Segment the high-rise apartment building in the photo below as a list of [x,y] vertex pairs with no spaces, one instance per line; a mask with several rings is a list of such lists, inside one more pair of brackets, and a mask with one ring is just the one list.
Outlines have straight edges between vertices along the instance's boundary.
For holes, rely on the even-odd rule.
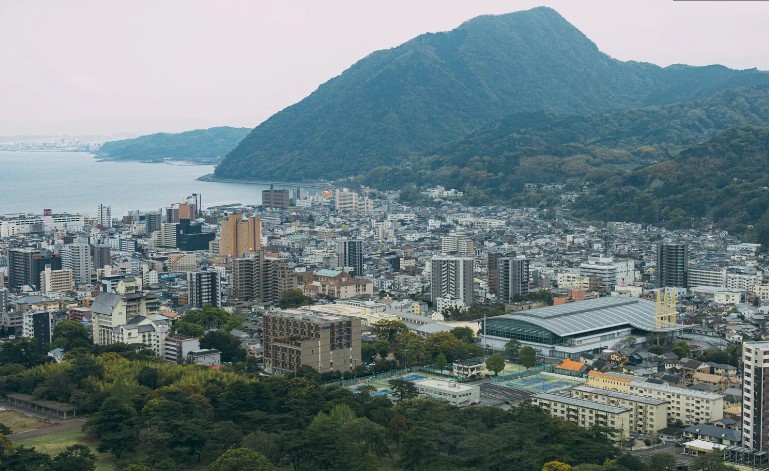
[[497,263],[498,259],[504,257],[505,255],[501,253],[497,252],[489,252],[487,258],[487,269],[488,285],[489,293],[496,295],[497,293],[498,276],[497,267]]
[[219,247],[219,254],[224,256],[235,257],[244,257],[246,253],[256,252],[261,249],[261,222],[259,217],[250,217],[244,220],[242,214],[232,214],[221,222],[221,231]]
[[7,311],[7,306],[10,298],[9,295],[9,289],[0,287],[0,314],[6,313]]
[[62,250],[62,267],[72,271],[74,279],[76,285],[89,285],[91,282],[91,276],[94,271],[91,255],[91,249],[89,244],[79,243],[72,243],[64,246]]
[[151,234],[159,229],[162,222],[162,215],[158,212],[152,212],[144,215],[145,229],[146,234]]
[[742,428],[742,445],[755,453],[769,451],[769,341],[743,342],[742,362],[744,367],[742,377],[743,381]]
[[515,297],[525,295],[529,293],[529,283],[530,279],[529,270],[529,262],[526,258],[511,257],[501,257],[497,259],[497,287],[496,292],[498,301],[505,303],[512,303]]
[[103,268],[108,265],[111,265],[111,251],[110,246],[101,244],[92,246],[93,260],[93,266],[94,270]]
[[100,203],[97,209],[97,214],[96,223],[104,229],[108,229],[112,227],[112,220],[111,207]]
[[54,323],[53,313],[49,312],[39,312],[32,311],[23,313],[22,328],[22,336],[28,338],[33,338],[35,341],[35,348],[40,353],[46,352],[52,339]]
[[41,272],[39,288],[42,294],[55,293],[64,293],[73,291],[75,286],[73,273],[72,269],[52,270],[50,265],[47,265],[43,272]]
[[471,306],[473,302],[473,259],[468,257],[436,256],[431,259],[431,299],[433,304],[437,304],[438,298],[445,298],[462,300],[467,307]]
[[468,237],[460,235],[448,235],[441,238],[441,252],[444,254],[450,254],[467,257],[472,257],[475,253],[474,243]]
[[687,287],[688,253],[688,246],[685,244],[673,244],[659,243],[657,247],[657,262],[656,273],[657,287]]
[[598,278],[602,280],[603,289],[607,292],[614,290],[615,286],[621,286],[635,283],[635,264],[633,260],[627,259],[615,260],[614,257],[601,255],[590,255],[586,263],[582,263],[579,268],[580,274],[582,278]]
[[338,266],[342,268],[349,267],[352,269],[352,275],[356,277],[360,277],[364,275],[363,268],[363,244],[362,240],[347,240],[345,239],[337,241],[337,248],[336,250]]
[[341,316],[295,309],[275,312],[266,312],[263,318],[264,362],[265,371],[276,374],[286,374],[295,373],[301,365],[309,365],[321,373],[333,371],[349,371],[361,364],[361,319],[353,317]]
[[277,302],[282,294],[297,287],[297,282],[292,269],[288,265],[287,260],[277,257],[268,257],[261,250],[246,257],[233,259],[233,296],[242,300],[260,300],[264,302]]
[[267,208],[288,208],[290,204],[290,195],[287,189],[276,190],[272,184],[269,190],[262,190],[262,207]]
[[220,275],[219,271],[209,271],[187,272],[188,294],[188,304],[197,308],[201,308],[206,305],[210,305],[214,307],[222,307]]
[[40,279],[40,273],[44,270],[46,265],[50,265],[53,270],[58,270],[62,268],[62,258],[60,254],[55,254],[31,248],[13,248],[8,250],[7,254],[8,258],[8,287],[13,290],[19,289],[21,286],[28,285],[38,287]]
[[689,288],[702,286],[723,288],[726,287],[727,277],[727,269],[720,267],[712,267],[690,266],[687,272],[687,284]]

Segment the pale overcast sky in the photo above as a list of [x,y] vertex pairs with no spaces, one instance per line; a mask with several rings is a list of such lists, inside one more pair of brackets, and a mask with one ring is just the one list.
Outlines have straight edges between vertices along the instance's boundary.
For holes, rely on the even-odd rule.
[[171,132],[221,125],[253,127],[274,113],[302,99],[322,84],[374,50],[394,47],[421,33],[449,30],[477,15],[513,12],[541,5],[551,6],[594,41],[601,50],[618,59],[645,61],[665,66],[674,63],[701,65],[720,63],[731,67],[769,69],[769,2],[643,0],[634,2],[611,0],[392,0],[385,2],[366,1],[148,0],[0,0],[0,135],[29,134],[93,134]]

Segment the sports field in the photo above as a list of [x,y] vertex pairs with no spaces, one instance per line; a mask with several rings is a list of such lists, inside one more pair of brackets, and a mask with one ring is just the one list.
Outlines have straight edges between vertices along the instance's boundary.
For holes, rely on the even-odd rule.
[[534,392],[551,392],[570,388],[583,383],[581,381],[571,380],[564,377],[560,377],[542,374],[536,375],[498,383],[499,385],[508,387],[528,390]]

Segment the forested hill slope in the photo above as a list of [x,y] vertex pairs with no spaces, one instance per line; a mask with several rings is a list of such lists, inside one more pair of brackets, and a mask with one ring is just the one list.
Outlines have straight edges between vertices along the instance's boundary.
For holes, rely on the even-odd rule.
[[658,224],[674,228],[694,227],[704,218],[748,240],[769,246],[769,150],[769,128],[742,127],[726,131],[709,141],[683,151],[673,159],[646,167],[624,175],[618,175],[608,179],[576,200],[575,215],[596,219]]
[[158,133],[135,138],[108,142],[104,143],[97,152],[97,156],[110,159],[122,160],[159,161],[168,159],[213,162],[224,156],[238,144],[249,132],[249,128],[219,127],[195,130],[175,134],[169,133]]
[[320,87],[308,97],[271,117],[252,131],[217,167],[217,177],[295,180],[344,177],[359,174],[381,165],[392,165],[409,158],[412,153],[426,151],[460,137],[500,117],[518,112],[547,111],[563,114],[586,114],[710,96],[719,90],[747,84],[769,83],[769,75],[754,70],[738,71],[719,66],[699,67],[675,66],[664,68],[645,63],[618,61],[601,52],[594,43],[552,9],[543,7],[505,15],[477,17],[448,32],[425,34],[392,49],[374,52]]

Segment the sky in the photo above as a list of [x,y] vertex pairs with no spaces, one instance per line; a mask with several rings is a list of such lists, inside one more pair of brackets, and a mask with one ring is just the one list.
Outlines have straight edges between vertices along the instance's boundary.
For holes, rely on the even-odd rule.
[[478,15],[507,13],[544,5],[552,7],[595,42],[600,49],[616,59],[650,62],[664,66],[679,62],[694,65],[723,64],[730,67],[769,70],[769,27],[769,2],[639,0],[635,1],[597,0],[391,0],[387,1],[247,0],[0,0],[0,125],[0,135],[101,135],[173,132],[224,125],[254,127],[273,114],[307,96],[319,86],[373,51],[394,47],[422,33],[449,30]]

